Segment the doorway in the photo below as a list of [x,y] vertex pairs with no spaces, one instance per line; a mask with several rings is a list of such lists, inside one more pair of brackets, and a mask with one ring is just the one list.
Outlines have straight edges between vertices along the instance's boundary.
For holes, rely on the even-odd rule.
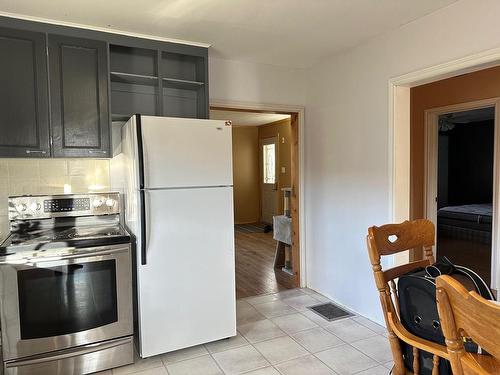
[[429,175],[430,182],[437,189],[434,203],[428,209],[436,225],[436,253],[437,259],[445,257],[455,264],[465,266],[477,272],[489,285],[491,281],[491,269],[494,209],[493,203],[494,189],[494,168],[495,106],[443,113],[444,109],[434,117],[437,119],[436,128],[430,131],[437,134],[437,168],[435,180]]
[[[299,223],[298,172],[299,161],[298,148],[298,113],[291,113],[271,111],[248,111],[225,107],[211,107],[210,119],[231,120],[233,125],[233,170],[236,260],[236,288],[237,298],[274,293],[300,285]],[[273,226],[274,218],[284,220],[289,232],[288,244],[278,247],[277,235]],[[285,203],[285,193],[289,200]]]

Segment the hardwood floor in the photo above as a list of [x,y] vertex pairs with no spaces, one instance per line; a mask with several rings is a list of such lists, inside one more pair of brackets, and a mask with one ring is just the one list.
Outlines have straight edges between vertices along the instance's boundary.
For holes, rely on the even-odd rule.
[[236,292],[237,298],[241,298],[263,294],[275,293],[293,287],[291,283],[287,283],[283,278],[283,274],[280,270],[274,271],[274,257],[276,242],[272,237],[272,232],[268,233],[248,233],[235,231],[236,265]]

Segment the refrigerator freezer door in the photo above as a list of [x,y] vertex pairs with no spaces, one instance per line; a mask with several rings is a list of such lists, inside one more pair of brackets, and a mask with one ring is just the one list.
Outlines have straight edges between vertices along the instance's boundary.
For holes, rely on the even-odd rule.
[[226,126],[224,121],[141,116],[141,125],[144,164],[144,189],[182,187],[221,186],[232,185],[232,143],[231,126]]
[[146,190],[146,210],[147,232],[145,238],[147,249],[147,265],[138,265],[140,334],[141,357],[147,357],[236,335],[235,282],[232,187],[152,190]]

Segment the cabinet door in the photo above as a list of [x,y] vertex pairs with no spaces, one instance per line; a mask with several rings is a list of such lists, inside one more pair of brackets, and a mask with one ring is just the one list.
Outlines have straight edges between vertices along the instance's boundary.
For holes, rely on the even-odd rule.
[[0,49],[2,57],[0,61],[0,157],[50,157],[49,140],[49,130],[46,45],[46,38],[44,33],[40,33],[3,28],[0,28]]
[[105,42],[54,35],[49,35],[49,57],[50,73],[52,148],[54,157],[110,157],[110,122],[109,115],[107,47]]

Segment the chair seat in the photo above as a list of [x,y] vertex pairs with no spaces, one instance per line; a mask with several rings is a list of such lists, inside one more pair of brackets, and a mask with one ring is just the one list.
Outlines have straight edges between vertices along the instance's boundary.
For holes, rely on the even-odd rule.
[[484,355],[472,353],[467,353],[463,360],[465,362],[477,371],[479,369],[483,370],[485,374],[500,374],[500,361],[489,355]]

